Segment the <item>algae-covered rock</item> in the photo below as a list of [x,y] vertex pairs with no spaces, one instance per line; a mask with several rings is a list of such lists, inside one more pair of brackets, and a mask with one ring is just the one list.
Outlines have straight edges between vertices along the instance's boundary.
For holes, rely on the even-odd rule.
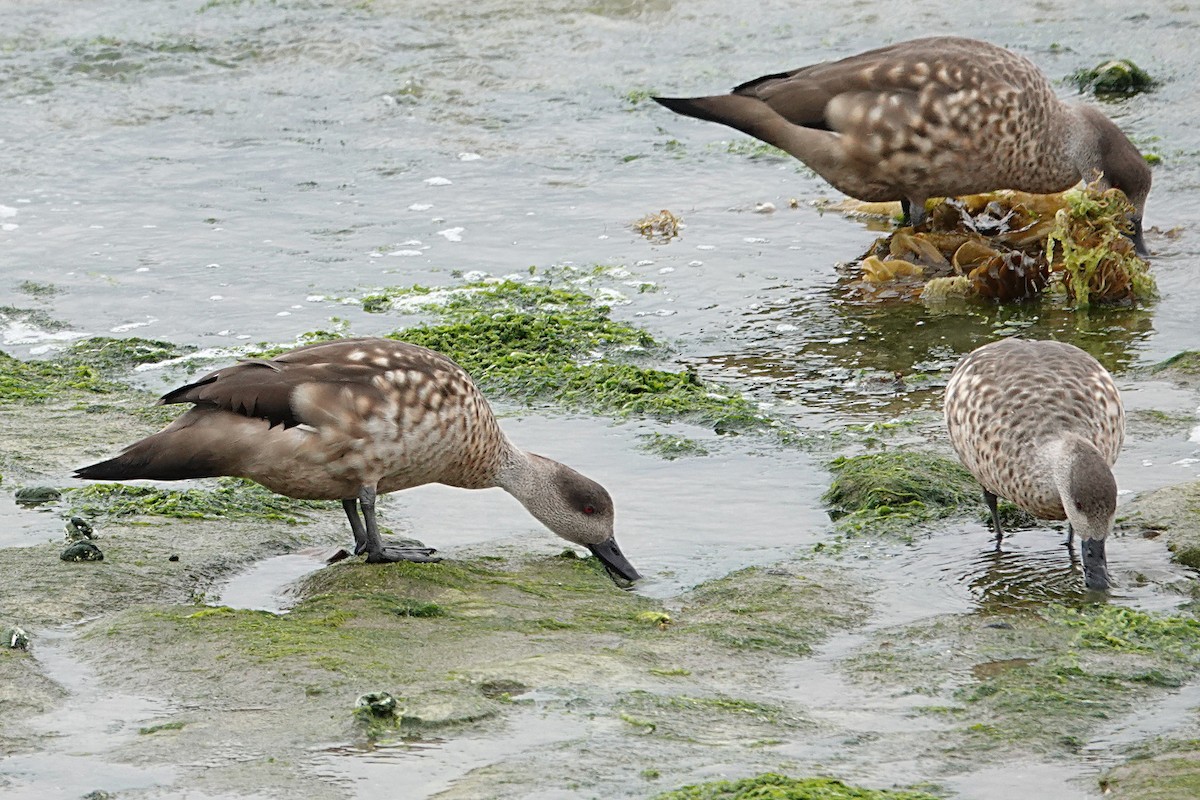
[[82,518],[77,516],[73,516],[68,521],[64,527],[67,541],[72,542],[92,539],[95,535],[94,529],[87,521]]
[[835,477],[822,499],[828,504],[830,516],[842,527],[857,530],[866,527],[881,530],[944,517],[976,508],[980,501],[978,483],[957,461],[936,454],[913,451],[897,451],[838,458],[828,466]]
[[61,497],[61,490],[51,486],[30,486],[18,489],[14,495],[15,501],[21,506],[32,507],[57,502]]
[[[719,432],[769,428],[773,425],[748,398],[735,393],[719,393],[686,368],[673,372],[636,363],[648,357],[660,358],[668,349],[645,331],[611,319],[612,294],[591,295],[579,289],[554,288],[545,284],[507,281],[475,282],[436,292],[419,286],[387,289],[362,300],[376,309],[420,310],[436,314],[443,322],[406,328],[389,336],[445,353],[473,375],[487,394],[524,400],[549,399],[565,406],[618,416],[644,416],[662,419],[687,419],[711,425]],[[562,276],[574,284],[586,279],[568,272]]]
[[794,778],[774,773],[765,773],[760,775],[735,781],[724,780],[686,786],[676,790],[655,795],[653,800],[938,800],[935,796],[923,792],[891,789],[871,789],[849,785],[832,778]]
[[1129,59],[1114,59],[1102,63],[1091,69],[1081,69],[1067,77],[1067,81],[1075,86],[1082,92],[1090,92],[1101,98],[1113,98],[1134,95],[1154,89],[1159,83],[1150,74]]
[[30,642],[29,634],[19,626],[14,625],[0,629],[0,647],[4,647],[16,650],[28,650]]
[[96,562],[104,560],[104,554],[96,544],[90,541],[76,541],[63,550],[60,556],[62,561],[71,562]]

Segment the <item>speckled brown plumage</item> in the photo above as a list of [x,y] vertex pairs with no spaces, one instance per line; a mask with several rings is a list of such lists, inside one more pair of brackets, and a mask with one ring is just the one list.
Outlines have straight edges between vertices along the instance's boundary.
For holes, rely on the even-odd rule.
[[898,43],[842,59],[762,77],[739,85],[728,95],[691,98],[654,98],[669,109],[685,115],[726,124],[783,149],[804,162],[842,192],[865,201],[903,201],[918,223],[928,197],[964,195],[1006,188],[1038,193],[1057,192],[1102,172],[1108,182],[1124,191],[1137,210],[1138,231],[1151,180],[1149,168],[1125,135],[1097,109],[1061,102],[1043,73],[1027,58],[986,42],[958,37],[932,37]]
[[[229,475],[252,479],[277,493],[296,498],[342,500],[354,532],[358,552],[367,552],[370,561],[423,560],[432,552],[384,546],[375,529],[374,496],[432,482],[471,489],[499,486],[516,496],[533,515],[562,537],[590,548],[620,575],[632,579],[638,575],[620,553],[613,538],[613,504],[605,488],[564,465],[516,448],[501,430],[489,406],[468,374],[450,359],[426,348],[389,339],[350,339],[298,348],[271,359],[250,359],[216,371],[164,395],[160,403],[190,403],[194,406],[161,431],[130,446],[118,457],[77,470],[77,477],[109,480],[146,479],[171,480]],[[357,518],[354,502],[361,504],[365,524]]]
[[1109,373],[1093,357],[1073,345],[1051,341],[1030,341],[1012,338],[984,345],[963,358],[954,369],[946,387],[944,411],[950,440],[961,461],[990,495],[1006,498],[1038,518],[1069,520],[1073,531],[1086,542],[1102,542],[1111,530],[1116,501],[1116,485],[1110,469],[1118,457],[1124,438],[1124,413],[1119,393]]

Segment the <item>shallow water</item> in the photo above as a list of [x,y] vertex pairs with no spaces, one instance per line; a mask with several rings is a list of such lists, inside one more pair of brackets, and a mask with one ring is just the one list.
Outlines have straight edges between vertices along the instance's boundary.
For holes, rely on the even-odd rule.
[[[4,349],[20,357],[46,352],[74,335],[137,335],[220,349],[258,341],[287,342],[338,317],[362,335],[392,330],[399,322],[340,301],[381,285],[452,284],[457,270],[504,275],[560,263],[621,265],[631,272],[616,314],[668,340],[707,380],[741,389],[814,432],[937,409],[944,372],[972,346],[1018,330],[1076,340],[1114,371],[1129,407],[1200,417],[1195,395],[1143,377],[1137,369],[1200,343],[1196,330],[1200,174],[1194,43],[1200,10],[1153,3],[1134,16],[1123,3],[1018,2],[986,16],[952,2],[813,4],[648,1],[488,0],[463,6],[432,2],[160,2],[152,6],[101,0],[71,4],[0,0],[0,153],[0,305],[43,310],[66,330],[23,319],[0,319]],[[1124,128],[1162,154],[1146,218],[1162,300],[1145,309],[1075,314],[1047,306],[946,309],[847,300],[834,265],[862,253],[880,231],[811,206],[836,193],[793,161],[726,152],[735,132],[673,115],[630,92],[713,93],[746,78],[922,34],[932,29],[978,36],[1029,53],[1053,78],[1119,55],[1166,79],[1158,92],[1105,108]],[[648,580],[638,590],[662,598],[749,564],[770,564],[830,538],[819,497],[828,482],[821,453],[777,452],[755,442],[720,444],[711,456],[666,462],[639,449],[639,434],[668,431],[712,440],[703,429],[508,410],[504,424],[518,444],[555,456],[604,482],[618,501],[618,539]],[[867,630],[948,614],[1076,598],[1078,578],[1055,531],[1018,531],[995,554],[983,522],[919,537],[910,545],[851,540],[845,562],[870,575],[879,597]],[[466,738],[419,750],[316,754],[313,768],[361,798],[378,796],[378,784],[417,769],[424,797],[451,784],[471,767],[587,733],[533,711],[513,718],[503,736]],[[538,543],[547,535],[505,494],[422,487],[386,501],[387,524],[448,553],[495,540]],[[853,715],[837,678],[814,675],[848,645],[835,639],[817,658],[794,665],[796,693],[811,691],[812,712],[873,733],[922,724],[895,698],[865,698]],[[1200,476],[1200,437],[1194,432],[1149,435],[1133,430],[1116,471],[1124,495]],[[1156,541],[1122,537],[1109,547],[1119,603],[1166,610],[1180,601],[1173,587],[1189,580]],[[942,780],[965,797],[1009,796],[1015,779],[1032,796],[1093,797],[1083,786],[1094,766],[1027,763]],[[171,782],[170,771],[121,774],[71,737],[97,731],[81,721],[79,731],[50,741],[54,754],[5,760],[20,792],[56,769],[69,777],[114,769],[108,789]],[[882,783],[924,779],[928,769],[897,748],[884,759],[833,737],[791,754],[803,765],[831,763],[849,777]],[[230,583],[220,601],[281,611],[305,556],[283,556]],[[60,536],[60,522],[16,507],[0,493],[0,546],[19,546]],[[685,218],[683,237],[669,244],[652,244],[629,229],[631,221],[665,207]],[[1161,714],[1174,719],[1192,703],[1190,689],[1162,700]],[[1095,747],[1148,735],[1133,719]],[[97,719],[132,726],[146,710],[136,705]],[[180,377],[150,370],[143,379],[155,390]],[[893,386],[893,375],[930,375]]]

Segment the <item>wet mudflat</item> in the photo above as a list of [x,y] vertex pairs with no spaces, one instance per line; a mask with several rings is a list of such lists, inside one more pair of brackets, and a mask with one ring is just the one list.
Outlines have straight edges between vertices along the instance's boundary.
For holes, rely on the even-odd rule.
[[[2,142],[0,329],[4,352],[19,359],[59,358],[73,340],[134,335],[174,343],[180,359],[112,368],[120,387],[101,393],[63,383],[45,398],[0,405],[0,628],[18,623],[33,636],[30,652],[0,651],[0,789],[12,797],[79,797],[95,789],[126,797],[411,797],[650,797],[686,784],[771,771],[956,797],[1195,796],[1195,574],[1180,532],[1198,527],[1186,489],[1137,506],[1134,496],[1200,479],[1200,393],[1193,373],[1151,367],[1196,347],[1198,174],[1193,41],[1200,14],[1182,5],[1019,4],[987,19],[954,4],[592,3],[195,2],[157,3],[0,3],[0,138]],[[497,404],[510,437],[602,480],[618,503],[618,536],[647,581],[627,594],[564,549],[505,494],[426,487],[386,499],[385,525],[439,548],[449,561],[423,570],[318,562],[349,538],[338,508],[283,510],[285,519],[96,514],[103,563],[59,562],[68,497],[39,511],[15,505],[19,486],[75,487],[69,472],[162,425],[147,408],[159,392],[258,343],[289,344],[317,329],[372,334],[447,321],[436,309],[362,301],[392,287],[457,288],[490,276],[577,291],[611,306],[611,317],[667,345],[638,355],[645,367],[692,372],[713,395],[742,398],[788,432],[725,429],[697,416],[618,412],[502,391]],[[979,36],[1028,54],[1055,79],[1110,57],[1129,57],[1165,81],[1155,92],[1104,107],[1144,150],[1162,155],[1146,217],[1160,299],[1143,307],[1076,312],[1055,304],[934,308],[850,294],[836,265],[860,255],[881,232],[812,205],[837,194],[794,161],[773,156],[731,131],[674,116],[645,99],[647,93],[714,93],[750,77],[933,31]],[[882,532],[834,525],[821,503],[834,456],[913,449],[948,454],[938,415],[940,389],[958,356],[982,342],[1016,331],[1074,341],[1114,372],[1130,413],[1129,436],[1116,472],[1128,521],[1108,550],[1119,586],[1105,602],[1083,596],[1057,530],[1018,530],[997,554],[981,520],[969,515]],[[665,207],[683,218],[682,236],[666,243],[641,237],[630,224]],[[375,690],[399,697],[400,718],[362,719],[354,700]]]

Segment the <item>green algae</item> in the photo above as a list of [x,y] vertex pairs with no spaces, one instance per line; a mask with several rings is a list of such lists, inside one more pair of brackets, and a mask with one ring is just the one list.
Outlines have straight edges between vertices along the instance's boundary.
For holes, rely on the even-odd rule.
[[550,400],[564,406],[620,417],[631,416],[690,420],[712,426],[721,432],[772,428],[773,424],[749,400],[735,393],[719,391],[703,383],[692,370],[666,371],[635,362],[661,359],[668,349],[644,331],[611,319],[611,308],[582,291],[509,281],[469,283],[449,292],[435,293],[424,287],[394,289],[364,297],[364,308],[378,310],[394,307],[397,300],[414,300],[416,307],[440,316],[445,323],[421,325],[392,333],[390,337],[431,348],[450,357],[471,374],[485,392],[524,401]]
[[894,531],[914,523],[920,523],[961,513],[978,507],[980,497],[978,483],[957,461],[930,453],[915,451],[890,451],[836,459],[828,466],[834,477],[822,499],[829,507],[829,512],[840,528],[857,532],[864,529]]
[[1157,286],[1147,263],[1138,256],[1128,235],[1131,231],[1129,220],[1135,212],[1125,195],[1117,188],[1099,192],[1090,186],[1083,190],[1069,190],[1063,194],[1064,207],[1056,211],[1053,228],[1046,238],[1045,256],[1052,269],[1052,276],[1075,308],[1086,308],[1097,303],[1144,301],[1157,297]]
[[1089,92],[1103,99],[1113,99],[1130,96],[1153,90],[1159,82],[1129,59],[1114,59],[1102,63],[1091,69],[1081,69],[1066,77],[1066,81],[1082,92]]
[[64,490],[65,516],[104,517],[154,516],[181,519],[258,519],[280,521],[290,524],[303,523],[305,512],[335,507],[331,502],[292,499],[274,493],[250,481],[237,478],[220,478],[213,489],[188,489],[180,490],[129,484],[102,483]]
[[109,394],[120,389],[120,385],[104,377],[98,368],[85,364],[54,359],[23,361],[0,351],[0,404],[21,403],[38,403],[75,393],[98,394]]
[[1052,618],[1077,631],[1074,646],[1134,653],[1150,653],[1185,658],[1200,654],[1200,621],[1190,617],[1153,614],[1119,606],[1103,606],[1098,608],[1076,609],[1053,607],[1046,612]]
[[138,728],[138,735],[150,735],[164,731],[174,731],[181,730],[185,727],[186,723],[181,721],[175,721],[164,723]]
[[703,784],[691,785],[656,795],[652,800],[938,800],[935,796],[921,792],[913,791],[881,789],[870,789],[849,785],[832,778],[794,778],[774,773],[765,773],[754,777],[733,781],[722,780]]
[[643,734],[663,738],[705,741],[705,727],[715,727],[718,720],[724,736],[734,735],[738,740],[753,740],[769,734],[777,735],[781,730],[807,728],[811,724],[798,712],[781,705],[725,695],[703,696],[684,694],[664,694],[643,690],[633,690],[622,695],[616,707],[616,716],[628,725],[643,729]]

